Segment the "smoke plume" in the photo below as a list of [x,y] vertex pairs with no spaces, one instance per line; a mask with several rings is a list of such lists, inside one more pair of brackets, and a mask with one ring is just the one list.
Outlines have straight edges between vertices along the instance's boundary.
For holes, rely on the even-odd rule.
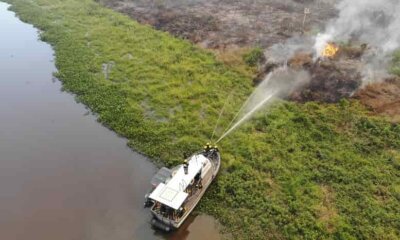
[[364,82],[368,82],[378,80],[387,76],[387,70],[390,64],[392,52],[400,47],[400,1],[396,0],[343,0],[336,5],[338,12],[337,18],[333,19],[327,24],[325,32],[317,35],[315,39],[314,50],[319,57],[327,43],[331,41],[340,42],[350,42],[355,41],[369,44],[371,49],[363,58],[364,66],[363,73]]
[[[286,42],[274,45],[267,50],[265,54],[269,62],[284,65],[270,72],[266,77],[258,86],[239,111],[227,129],[218,141],[222,140],[226,136],[253,116],[259,110],[269,105],[277,98],[283,98],[287,97],[294,92],[314,80],[322,81],[326,80],[325,76],[317,79],[314,77],[319,75],[310,76],[310,69],[301,71],[287,67],[288,60],[292,58],[298,53],[302,52],[309,53],[313,52],[314,57],[314,61],[321,57],[324,50],[329,42],[342,43],[354,43],[358,44],[365,43],[368,47],[368,51],[364,51],[360,60],[361,70],[355,67],[354,70],[360,71],[364,83],[372,81],[380,80],[388,76],[388,71],[392,57],[392,53],[400,47],[400,0],[341,0],[336,5],[338,13],[336,17],[328,22],[323,33],[313,36],[301,35],[290,38]],[[336,86],[336,82],[344,79],[340,79],[326,86],[338,87],[337,92],[344,91],[340,85]],[[332,64],[332,69],[336,68],[334,61],[327,61],[327,64]],[[354,64],[354,62],[342,61],[342,65]],[[342,78],[344,75],[336,74],[337,78]],[[354,88],[358,88],[358,84],[354,84]],[[354,82],[349,81],[351,85]]]
[[347,41],[355,39],[359,41],[366,42],[376,47],[385,54],[392,52],[398,48],[400,43],[400,1],[396,0],[371,0],[367,1],[363,0],[342,0],[337,6],[339,13],[338,17],[329,22],[324,33],[317,36],[316,45],[316,49],[319,54],[322,51],[321,46],[321,42],[336,41]]

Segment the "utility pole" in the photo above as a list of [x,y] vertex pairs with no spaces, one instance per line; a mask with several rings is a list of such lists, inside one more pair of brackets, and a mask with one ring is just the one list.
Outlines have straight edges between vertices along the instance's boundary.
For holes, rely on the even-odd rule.
[[302,27],[303,25],[303,31],[305,31],[305,26],[307,15],[311,14],[311,12],[309,8],[304,8],[304,15],[303,22]]

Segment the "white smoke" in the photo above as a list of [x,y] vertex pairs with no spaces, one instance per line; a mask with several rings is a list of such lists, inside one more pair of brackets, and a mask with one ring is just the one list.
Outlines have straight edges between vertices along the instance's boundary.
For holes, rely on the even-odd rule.
[[365,65],[363,72],[364,82],[374,81],[387,76],[387,70],[390,64],[392,52],[396,50],[400,47],[400,0],[343,0],[336,5],[338,12],[338,16],[327,24],[325,32],[316,36],[315,41],[314,50],[319,57],[327,43],[331,41],[340,42],[356,41],[368,44],[373,50],[368,52],[362,59]]
[[[324,32],[314,37],[302,36],[298,36],[288,39],[284,44],[277,44],[269,48],[265,54],[268,60],[276,63],[285,62],[292,57],[298,52],[306,52],[314,48],[316,57],[320,57],[328,42],[352,42],[367,43],[370,48],[362,57],[363,67],[362,71],[364,82],[381,79],[388,75],[387,70],[390,64],[392,52],[400,47],[400,0],[341,0],[336,6],[338,13],[337,17],[328,22]],[[289,96],[295,90],[300,88],[309,82],[310,76],[308,72],[304,71],[296,71],[286,67],[286,62],[284,67],[278,68],[271,72],[255,90],[239,111],[227,129],[218,141],[220,141],[253,116],[258,111],[271,104],[275,99]]]
[[[324,34],[319,34],[316,39],[316,43],[327,42],[332,40],[339,41],[348,41],[354,39],[364,42],[366,42],[378,48],[385,54],[392,52],[398,48],[400,44],[400,0],[343,0],[335,6],[339,12],[338,17],[329,22]],[[318,46],[316,44],[316,50],[319,51]]]
[[314,39],[312,37],[302,36],[293,36],[295,37],[290,38],[283,43],[279,43],[274,45],[267,49],[268,50],[264,53],[266,57],[269,61],[278,63],[279,62],[285,62],[289,59],[295,55],[295,53],[300,52],[302,51],[307,52],[313,47],[313,43]]

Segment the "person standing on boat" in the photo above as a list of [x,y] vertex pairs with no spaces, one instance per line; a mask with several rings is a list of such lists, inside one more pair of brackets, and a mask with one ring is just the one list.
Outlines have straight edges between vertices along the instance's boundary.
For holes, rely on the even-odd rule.
[[189,164],[187,159],[185,159],[183,165],[185,174],[188,174],[188,168]]
[[197,188],[200,189],[203,187],[202,184],[201,171],[196,175],[194,180]]
[[207,152],[209,152],[211,149],[212,148],[210,143],[207,143],[204,147],[204,151]]

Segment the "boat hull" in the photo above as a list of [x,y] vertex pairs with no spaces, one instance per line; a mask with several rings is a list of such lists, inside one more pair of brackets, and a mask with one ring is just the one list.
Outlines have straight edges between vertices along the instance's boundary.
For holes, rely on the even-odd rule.
[[153,226],[157,228],[167,232],[171,231],[180,227],[191,213],[197,205],[200,200],[205,193],[207,189],[218,174],[220,167],[220,160],[221,162],[220,153],[217,151],[207,153],[200,153],[209,159],[212,165],[212,168],[206,182],[204,182],[202,189],[197,192],[190,200],[190,205],[182,217],[177,221],[172,220],[168,218],[166,218],[154,211],[151,211],[153,218],[151,222]]

